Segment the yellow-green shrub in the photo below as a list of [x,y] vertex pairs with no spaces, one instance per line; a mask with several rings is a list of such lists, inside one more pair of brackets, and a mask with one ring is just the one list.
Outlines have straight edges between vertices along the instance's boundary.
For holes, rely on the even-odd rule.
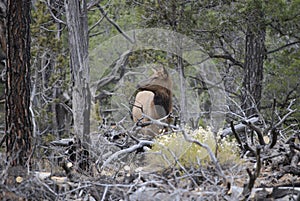
[[[147,162],[156,167],[165,168],[172,165],[180,165],[176,162],[185,167],[190,167],[192,166],[197,167],[206,164],[210,159],[208,153],[205,149],[194,143],[187,142],[184,138],[182,132],[178,132],[168,135],[164,135],[156,138],[156,142],[152,148],[147,154]],[[192,138],[204,144],[208,145],[213,153],[216,153],[216,140],[218,143],[218,148],[217,155],[219,160],[221,164],[227,162],[232,162],[237,161],[239,157],[237,150],[237,146],[235,142],[231,142],[226,139],[215,139],[214,134],[209,129],[204,129],[201,127],[198,129],[193,131],[187,128],[186,127],[185,132]]]

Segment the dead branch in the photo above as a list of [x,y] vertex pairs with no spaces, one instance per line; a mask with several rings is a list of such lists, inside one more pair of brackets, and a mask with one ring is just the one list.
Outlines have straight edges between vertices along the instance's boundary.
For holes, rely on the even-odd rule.
[[296,176],[300,176],[300,168],[295,166],[285,166],[287,167],[283,167],[284,174],[288,174],[288,173]]
[[[88,33],[89,33],[97,26],[102,22],[105,17],[103,15],[96,23],[89,28]],[[91,35],[90,36],[90,37],[95,36],[95,34]],[[106,33],[104,32],[99,32],[102,33]]]
[[194,185],[198,187],[198,185],[194,178],[193,177],[186,169],[180,162],[178,159],[178,158],[171,150],[170,153],[175,160],[176,164],[178,164],[180,168],[184,171],[189,178],[190,178]]
[[298,110],[296,109],[292,110],[291,107],[294,103],[296,100],[297,99],[293,99],[290,103],[287,109],[289,112],[285,115],[284,116],[281,120],[280,118],[280,121],[273,127],[275,128],[279,127],[282,123],[283,124],[286,119],[292,114]]
[[278,131],[275,129],[277,128],[273,128],[271,131],[271,141],[269,145],[269,147],[270,149],[274,147],[277,141],[278,135]]
[[[140,140],[139,143],[132,146],[126,149],[121,150],[117,152],[116,152],[113,154],[107,159],[106,160],[102,165],[100,169],[101,170],[103,170],[112,160],[117,159],[120,155],[124,154],[128,154],[138,150],[139,149],[140,149],[146,146],[150,146],[153,145],[154,142],[146,140]],[[99,160],[98,161],[97,159],[96,164],[99,164]]]
[[277,51],[281,51],[281,50],[286,48],[300,43],[300,41],[293,41],[295,42],[288,43],[273,50],[268,51],[267,54],[271,54],[277,52]]
[[248,183],[244,185],[244,187],[242,195],[243,196],[242,200],[248,200],[249,195],[250,196],[253,186],[254,188],[255,181],[258,177],[260,173],[261,167],[261,161],[260,150],[261,150],[260,146],[257,146],[256,151],[256,166],[254,172],[252,173],[248,167],[246,170],[248,174],[249,178],[249,179]]
[[114,64],[114,66],[110,72],[110,74],[109,74],[97,81],[91,84],[90,90],[91,90],[92,97],[93,99],[97,97],[96,92],[103,87],[112,82],[114,82],[119,80],[122,78],[123,74],[119,74],[118,76],[118,72],[124,68],[128,61],[128,57],[130,56],[131,50],[127,50],[129,51],[125,51]]
[[238,145],[241,150],[243,153],[244,155],[247,151],[251,151],[249,152],[253,155],[255,155],[255,151],[248,145],[247,141],[242,142],[239,135],[235,130],[235,127],[233,126],[233,122],[231,122],[231,128],[234,135],[239,145]]
[[235,129],[233,124],[233,120],[232,122],[231,120],[230,125],[232,132],[234,135],[237,141],[238,145],[238,146],[241,150],[241,151],[245,150],[243,149],[243,145],[240,138]]
[[215,54],[215,55],[213,54],[208,55],[212,58],[219,58],[231,61],[233,64],[234,65],[238,66],[242,68],[244,68],[244,64],[242,62],[238,61],[234,58],[233,59],[232,55],[228,54],[220,55]]
[[60,19],[54,14],[52,10],[54,9],[50,2],[51,1],[42,1],[48,8],[48,10],[54,20],[58,23],[66,25],[67,23],[61,19]]
[[146,126],[152,124],[173,129],[175,131],[181,131],[180,127],[179,126],[167,123],[164,122],[164,120],[168,119],[170,116],[171,115],[167,115],[159,119],[154,119],[147,115],[143,113],[142,114],[142,118],[146,118],[150,120],[149,121],[143,122],[141,124],[142,126]]
[[101,14],[105,17],[107,21],[113,25],[117,30],[120,34],[121,33],[124,37],[125,38],[131,43],[133,44],[136,42],[128,36],[121,28],[120,26],[107,16],[107,14],[99,4],[97,4],[96,7],[100,10]]
[[[227,128],[222,131],[221,137],[223,138],[227,136],[228,135],[234,134],[233,133],[231,127]],[[246,127],[246,125],[242,123],[239,124],[235,126],[234,125],[234,129],[237,133],[243,131]],[[257,117],[252,117],[252,118],[244,120],[242,121],[247,122],[253,124],[259,121],[259,118]]]
[[256,132],[260,145],[266,145],[266,144],[263,138],[263,132],[257,127],[250,122],[248,121],[242,121],[242,123],[248,126],[248,127]]

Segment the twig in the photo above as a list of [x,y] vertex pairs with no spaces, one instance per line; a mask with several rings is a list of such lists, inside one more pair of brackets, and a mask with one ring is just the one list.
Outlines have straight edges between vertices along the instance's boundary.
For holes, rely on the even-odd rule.
[[295,101],[295,99],[293,99],[290,103],[287,109],[289,111],[276,125],[272,128],[277,128],[278,127],[292,114],[298,110],[296,109],[292,110],[291,107],[294,103]]
[[105,198],[108,190],[108,186],[105,186],[105,187],[102,197],[101,201],[105,201]]
[[168,127],[176,131],[181,131],[181,130],[178,126],[170,124],[163,122],[165,120],[169,118],[170,116],[170,114],[167,115],[159,119],[154,119],[147,115],[143,113],[142,116],[144,118],[146,118],[150,120],[142,123],[145,124],[154,124],[159,126]]
[[264,130],[264,134],[268,134],[268,133],[273,127],[274,123],[275,119],[274,121],[275,113],[275,111],[277,103],[277,101],[275,97],[273,100],[272,108],[271,121],[270,126],[266,129]]
[[180,162],[178,159],[178,158],[171,150],[167,149],[172,156],[175,160],[176,164],[180,165],[179,166],[186,174],[191,180],[195,186],[199,187],[199,186],[193,177],[194,176],[190,174]]
[[8,133],[9,132],[5,132],[4,136],[3,137],[0,142],[0,148],[2,145],[6,140]]
[[286,48],[287,47],[298,44],[300,43],[300,41],[293,41],[295,42],[288,43],[284,45],[273,50],[268,51],[266,54],[270,54],[281,50]]
[[212,58],[219,58],[231,61],[233,64],[238,66],[242,68],[244,68],[244,64],[242,62],[238,61],[232,57],[233,56],[228,54],[220,55],[216,55],[210,54],[209,56]]
[[39,183],[43,186],[51,193],[56,197],[58,197],[58,194],[47,184],[43,182],[37,177],[36,178],[37,183]]
[[[99,24],[103,21],[104,17],[103,15],[94,25],[89,28],[88,33],[89,33]],[[102,32],[100,33],[104,33],[106,32]]]
[[55,16],[55,15],[52,11],[53,7],[46,1],[43,1],[47,7],[49,12],[53,18],[57,23],[60,23],[65,25],[68,24],[64,21]]

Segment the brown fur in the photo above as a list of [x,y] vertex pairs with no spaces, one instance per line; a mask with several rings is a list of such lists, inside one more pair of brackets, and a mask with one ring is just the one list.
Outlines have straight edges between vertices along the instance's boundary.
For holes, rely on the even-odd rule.
[[[150,117],[154,119],[159,119],[164,117],[168,115],[172,112],[172,81],[168,73],[164,67],[159,66],[154,69],[154,74],[150,78],[143,81],[138,85],[139,92],[136,94],[135,101],[132,111],[133,118],[134,122],[139,122],[144,123],[149,121],[149,118],[142,118],[143,113]],[[144,137],[152,137],[156,136],[163,127],[152,124],[145,126],[142,130]]]

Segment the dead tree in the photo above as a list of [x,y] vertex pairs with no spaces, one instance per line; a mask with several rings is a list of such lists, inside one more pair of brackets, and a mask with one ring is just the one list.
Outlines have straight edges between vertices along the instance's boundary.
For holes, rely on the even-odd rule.
[[66,10],[66,14],[68,30],[69,34],[70,56],[70,62],[73,85],[72,92],[72,105],[74,125],[74,130],[75,134],[81,142],[84,149],[88,149],[90,142],[89,131],[90,133],[90,106],[91,96],[89,86],[89,72],[88,49],[88,35],[87,12],[86,0],[65,0],[64,2]]

